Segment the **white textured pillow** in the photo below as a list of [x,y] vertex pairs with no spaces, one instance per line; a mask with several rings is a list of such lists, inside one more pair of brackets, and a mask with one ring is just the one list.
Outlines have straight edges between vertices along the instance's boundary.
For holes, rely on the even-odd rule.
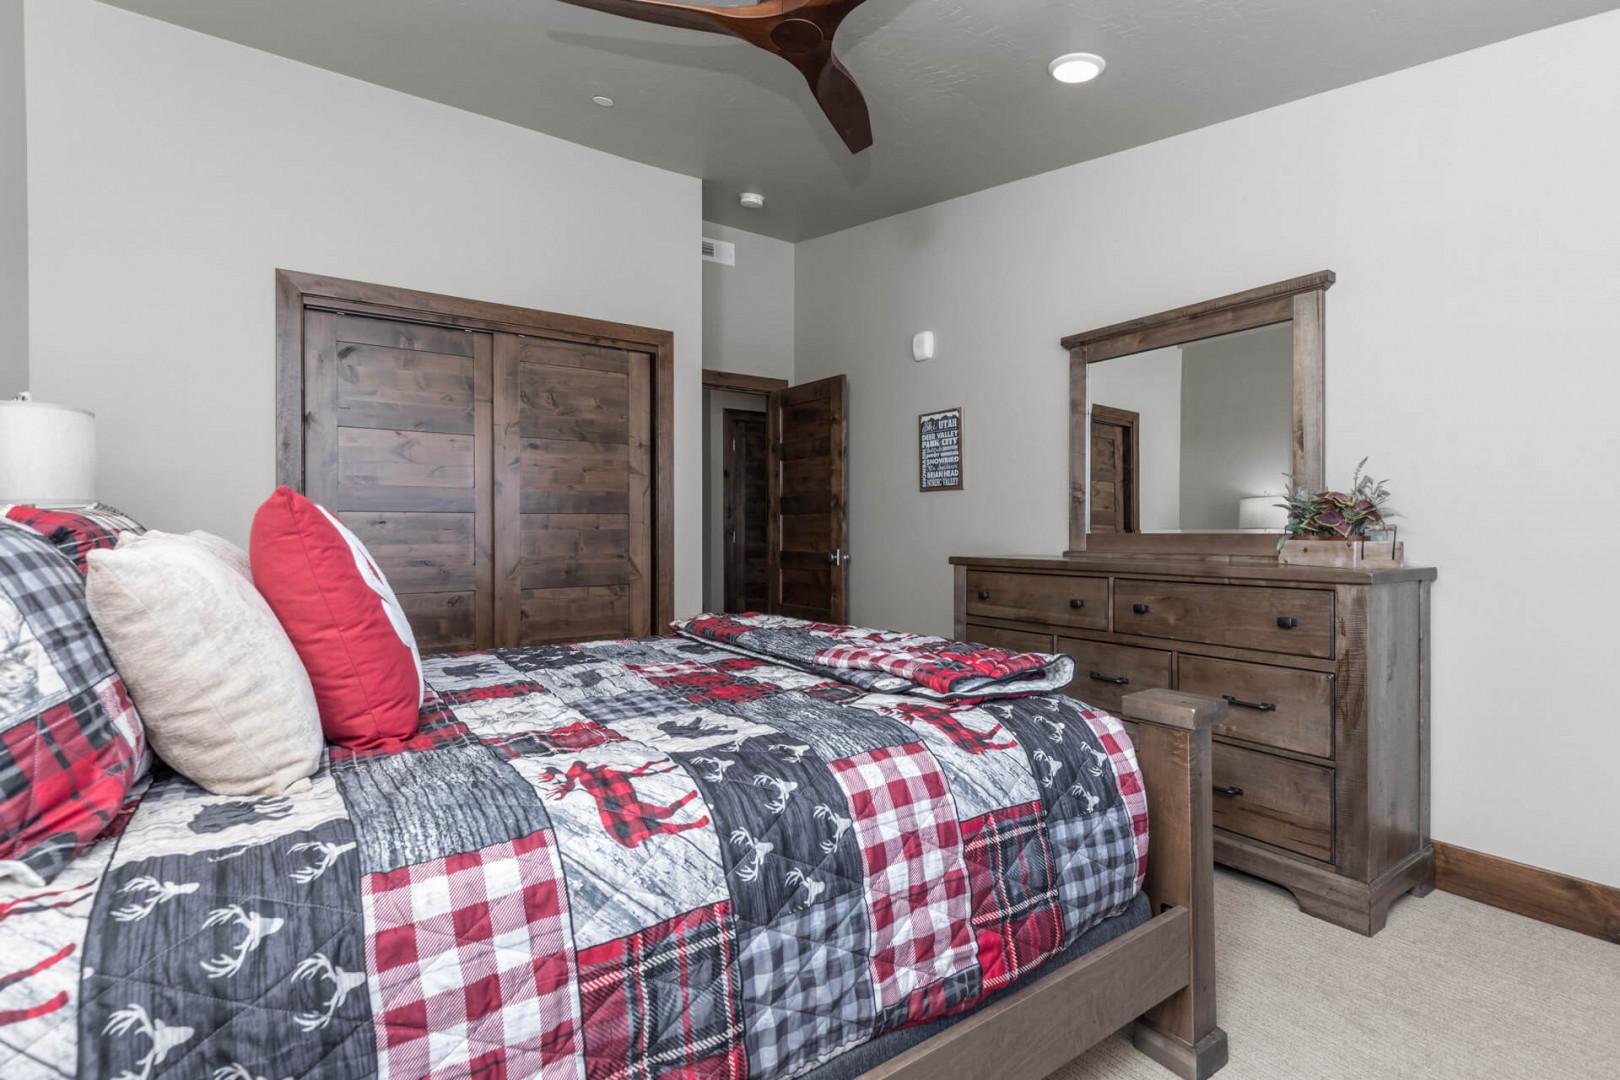
[[87,601],[93,619],[142,716],[150,746],[169,765],[212,793],[235,795],[275,794],[304,789],[320,764],[324,741],[312,686],[296,651],[266,602],[249,581],[206,542],[192,537],[149,532],[122,534],[115,549],[93,552],[88,562]]
[[202,530],[194,530],[185,534],[187,538],[196,541],[239,573],[251,583],[252,579],[251,563],[248,552],[220,537]]

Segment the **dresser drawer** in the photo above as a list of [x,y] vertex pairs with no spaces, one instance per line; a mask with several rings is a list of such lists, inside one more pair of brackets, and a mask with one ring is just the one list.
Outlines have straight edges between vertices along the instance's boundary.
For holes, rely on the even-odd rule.
[[1331,674],[1249,663],[1181,655],[1178,690],[1228,700],[1228,719],[1214,728],[1218,734],[1328,759],[1333,756],[1334,678]]
[[1171,653],[1157,650],[1113,645],[1059,637],[1056,649],[1074,659],[1076,666],[1075,678],[1064,693],[1097,707],[1116,714],[1121,710],[1123,696],[1136,691],[1171,687]]
[[1324,658],[1333,657],[1334,594],[1327,590],[1118,580],[1114,592],[1114,628],[1116,632],[1193,641]]
[[1009,630],[969,624],[966,628],[966,640],[973,642],[1014,652],[1030,652],[1048,654],[1054,652],[1052,635]]
[[1216,744],[1213,749],[1214,797],[1214,826],[1318,860],[1331,861],[1333,854],[1333,770],[1225,744]]
[[970,615],[1102,630],[1108,629],[1107,578],[975,571],[966,573],[967,611]]

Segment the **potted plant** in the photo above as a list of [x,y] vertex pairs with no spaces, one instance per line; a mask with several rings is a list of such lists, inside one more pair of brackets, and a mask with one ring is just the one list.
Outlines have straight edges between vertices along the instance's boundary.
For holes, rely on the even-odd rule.
[[1356,467],[1349,490],[1313,492],[1295,485],[1292,476],[1288,477],[1290,495],[1278,506],[1288,511],[1288,520],[1278,546],[1280,562],[1354,566],[1369,562],[1401,562],[1401,548],[1385,520],[1397,514],[1386,505],[1390,496],[1386,480],[1376,480],[1365,472],[1366,457]]

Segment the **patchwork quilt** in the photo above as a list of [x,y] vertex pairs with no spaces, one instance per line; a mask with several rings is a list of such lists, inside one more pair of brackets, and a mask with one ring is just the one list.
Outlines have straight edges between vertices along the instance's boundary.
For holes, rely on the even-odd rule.
[[[824,652],[831,628],[756,618],[682,624],[687,636],[507,650],[424,660],[429,692],[418,737],[390,752],[331,750],[309,793],[255,798],[212,796],[161,768],[132,794],[106,833],[45,888],[0,890],[0,1077],[249,1080],[315,1077],[794,1077],[895,1028],[951,1016],[1035,972],[1091,926],[1128,905],[1141,887],[1147,848],[1146,805],[1132,749],[1118,721],[1069,698],[1040,694],[935,697],[944,682],[894,653],[985,672],[1029,663],[997,650],[885,635],[842,634],[859,659]],[[752,656],[726,644],[753,620]]]

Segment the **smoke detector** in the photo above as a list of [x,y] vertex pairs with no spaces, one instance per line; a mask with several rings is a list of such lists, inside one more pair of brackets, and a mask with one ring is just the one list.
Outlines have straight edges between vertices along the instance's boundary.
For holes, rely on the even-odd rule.
[[766,199],[764,195],[756,192],[745,192],[740,195],[739,200],[741,206],[746,209],[755,210],[763,209],[766,203]]

